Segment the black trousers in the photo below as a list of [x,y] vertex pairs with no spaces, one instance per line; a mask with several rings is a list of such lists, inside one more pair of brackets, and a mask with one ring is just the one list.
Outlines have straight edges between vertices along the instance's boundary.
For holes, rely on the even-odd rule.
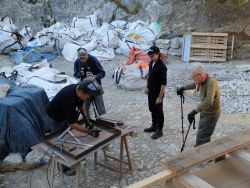
[[159,93],[149,92],[148,95],[148,101],[149,111],[151,112],[152,120],[152,127],[158,129],[158,130],[162,130],[164,124],[164,120],[163,105],[163,100],[161,104],[156,104],[156,100],[159,95]]

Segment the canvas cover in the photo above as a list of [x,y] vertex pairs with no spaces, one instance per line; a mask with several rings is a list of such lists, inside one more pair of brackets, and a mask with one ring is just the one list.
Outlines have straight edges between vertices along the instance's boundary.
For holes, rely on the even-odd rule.
[[4,79],[0,79],[0,84],[9,84],[10,88],[5,98],[0,99],[0,159],[2,159],[10,153],[21,153],[23,157],[29,152],[32,146],[40,142],[41,137],[45,134],[45,132],[50,130],[53,125],[50,120],[45,111],[45,107],[50,102],[44,90],[44,89],[31,85],[18,86],[12,81]]

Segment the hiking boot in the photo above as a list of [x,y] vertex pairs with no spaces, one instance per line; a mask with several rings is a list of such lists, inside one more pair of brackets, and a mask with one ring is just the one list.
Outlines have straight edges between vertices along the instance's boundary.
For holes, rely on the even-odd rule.
[[149,132],[147,133],[154,132],[157,130],[156,128],[151,126],[152,127],[146,128],[145,127],[144,132]]
[[151,139],[155,139],[153,140],[160,138],[162,135],[163,137],[163,134],[161,130],[157,130],[151,137]]

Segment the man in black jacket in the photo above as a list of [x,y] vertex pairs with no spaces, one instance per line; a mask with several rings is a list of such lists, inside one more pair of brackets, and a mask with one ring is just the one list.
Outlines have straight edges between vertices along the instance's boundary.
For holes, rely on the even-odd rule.
[[82,127],[78,122],[78,120],[80,113],[81,113],[83,117],[86,117],[86,113],[84,110],[83,106],[84,100],[86,100],[93,96],[99,95],[101,91],[96,87],[95,86],[93,82],[89,80],[84,80],[82,81],[81,81],[77,84],[72,84],[65,87],[59,91],[47,106],[46,108],[46,112],[53,122],[55,131],[56,130],[65,129],[65,128],[70,127],[75,129],[79,131],[85,132],[88,131],[89,126],[90,124],[86,118],[85,119],[86,127]]
[[[77,54],[78,52],[78,58],[75,62],[74,65],[74,77],[78,78],[82,80],[86,78],[86,77],[91,78],[96,81],[101,85],[101,79],[105,77],[105,72],[103,68],[97,58],[87,53],[86,49],[82,48],[79,48]],[[88,116],[89,116],[89,109],[92,101],[94,103],[97,110],[99,116],[106,113],[106,111],[103,99],[103,95],[101,94],[86,100],[84,105]]]
[[[86,117],[86,113],[83,107],[84,100],[86,100],[93,96],[99,95],[101,91],[95,85],[91,80],[84,80],[76,84],[72,84],[67,86],[60,90],[52,100],[46,107],[46,112],[50,118],[54,126],[54,131],[65,129],[68,127],[75,129],[82,132],[89,132],[87,131],[93,127]],[[63,171],[65,174],[71,176],[76,174],[74,168],[69,168],[63,165]],[[81,126],[78,122],[80,112],[84,118],[85,116],[85,127]]]
[[151,61],[149,65],[149,74],[147,82],[147,86],[145,89],[145,94],[148,94],[148,100],[149,110],[151,113],[152,119],[152,123],[151,127],[144,129],[144,132],[156,132],[150,137],[153,139],[157,139],[163,135],[162,131],[164,123],[163,104],[163,100],[165,92],[165,88],[167,83],[167,68],[164,63],[160,58],[160,51],[158,47],[157,46],[153,46],[149,48],[148,54],[151,59]]

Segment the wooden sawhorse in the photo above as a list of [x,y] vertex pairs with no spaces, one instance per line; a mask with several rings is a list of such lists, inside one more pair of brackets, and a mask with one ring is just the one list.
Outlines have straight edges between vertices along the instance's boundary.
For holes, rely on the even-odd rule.
[[[84,179],[84,187],[86,188],[88,187],[87,182],[86,167],[86,163],[87,162],[84,161],[80,162],[74,165],[76,169],[76,183],[75,187],[78,188],[79,188],[80,181],[80,177],[81,171],[82,171]],[[62,164],[59,159],[58,161],[57,158],[52,157],[51,160],[51,172],[50,177],[51,187],[53,188],[54,186],[54,175],[56,167],[57,169],[57,164],[59,164],[60,172],[60,174],[62,178],[62,179],[64,183],[64,174],[62,168],[63,170],[62,165]]]
[[[127,139],[127,134],[126,134],[120,137],[120,153],[119,158],[117,158],[106,153],[105,149],[103,147],[103,150],[105,161],[109,160],[107,159],[109,158],[119,162],[119,163],[118,167],[112,167],[108,165],[103,162],[99,162],[98,159],[97,152],[95,152],[94,157],[94,161],[95,167],[96,169],[97,165],[101,166],[112,171],[118,172],[119,173],[119,177],[121,180],[123,173],[123,166],[124,164],[128,165],[130,170],[132,170],[132,164],[129,151]],[[125,149],[127,160],[128,161],[124,161],[124,149]]]

